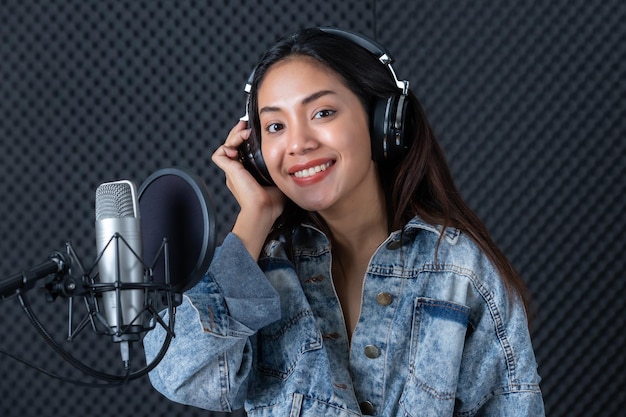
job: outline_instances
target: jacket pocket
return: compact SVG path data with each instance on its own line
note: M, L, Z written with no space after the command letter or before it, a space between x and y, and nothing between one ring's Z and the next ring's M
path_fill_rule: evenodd
M452 302L425 298L419 298L414 301L413 319L412 323L408 380L400 399L400 403L406 416L429 416L452 415L464 343L470 311L469 307Z
M290 318L280 320L260 330L257 337L258 348L257 352L258 370L262 373L282 379L286 379L294 370L298 362L305 353L322 347L322 337L316 326L312 311L308 310L303 310L294 313Z
M280 319L258 330L256 340L256 368L260 374L285 380L290 376L305 353L322 347L322 338L310 305L304 293L300 282L291 264L281 259L269 258L264 258L261 263L268 279L280 297Z

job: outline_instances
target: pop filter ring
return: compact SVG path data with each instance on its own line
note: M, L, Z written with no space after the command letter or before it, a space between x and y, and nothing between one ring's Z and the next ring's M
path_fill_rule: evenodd
M180 294L192 287L204 276L211 262L216 245L215 224L215 209L206 185L202 179L187 169L175 167L159 169L149 176L141 185L138 191L138 196L142 226L144 259L149 262L151 256L158 256L162 239L169 241L169 272L172 276L171 285L173 292ZM155 268L153 272L153 282L166 283L165 272ZM187 274L182 279L176 275Z

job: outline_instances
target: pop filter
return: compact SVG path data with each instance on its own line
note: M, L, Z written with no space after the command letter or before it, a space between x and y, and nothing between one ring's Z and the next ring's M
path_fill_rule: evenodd
M154 259L153 272L153 282L166 284L166 262L171 286L174 293L179 294L194 286L205 274L211 262L215 248L215 210L205 182L196 175L184 169L176 168L165 168L155 172L146 179L140 187L138 193L143 241L144 262L149 265ZM167 261L156 262L163 254L164 238L167 242ZM180 296L176 296L175 304L179 304L182 300ZM165 301L161 300L162 305L168 305Z

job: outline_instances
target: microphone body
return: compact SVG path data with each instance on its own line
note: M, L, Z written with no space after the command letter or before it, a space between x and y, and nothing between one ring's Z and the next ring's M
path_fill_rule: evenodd
M138 200L134 184L126 180L101 184L96 191L96 243L100 258L98 266L100 284L111 284L113 288L109 291L104 291L102 295L102 305L108 325L116 332L115 341L128 340L138 340L143 329L143 314L145 299L144 289L119 289L122 284L140 284L145 282L144 266L142 259L142 239Z

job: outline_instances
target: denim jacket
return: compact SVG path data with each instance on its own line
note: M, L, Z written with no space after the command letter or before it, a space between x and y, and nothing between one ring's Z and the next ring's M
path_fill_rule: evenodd
M218 249L206 277L185 294L176 314L175 336L162 362L149 374L152 385L170 400L211 410L230 411L245 406L248 416L330 416L343 417L365 415L388 416L544 416L544 409L536 363L523 306L518 298L509 296L501 279L487 258L467 236L449 227L439 242L440 230L416 218L381 244L370 260L363 285L361 314L350 344L340 304L332 282L330 240L315 227L303 225L289 238L292 257L288 257L285 242L271 242L257 263L251 258L236 235L229 234ZM143 338L147 358L150 362L161 348L165 332L158 327Z

